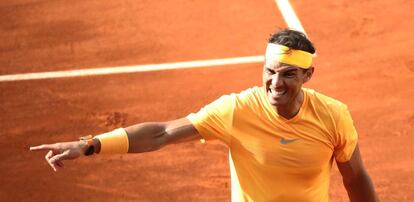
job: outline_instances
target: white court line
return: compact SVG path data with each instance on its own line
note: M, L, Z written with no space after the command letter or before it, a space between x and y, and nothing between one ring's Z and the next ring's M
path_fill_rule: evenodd
M294 10L289 1L290 0L275 0L276 3L285 21L289 28L302 32L309 38L309 37L306 32L301 23ZM314 52L313 57L317 57L317 53L315 53Z
M290 3L289 0L275 0L276 3L285 21L289 28L291 28L295 30L300 31L306 34L306 33L300 21Z
M263 62L264 59L262 55L257 56L252 56L232 58L218 59L171 63L159 64L153 64L132 66L110 67L103 68L81 69L77 70L55 71L49 72L27 73L7 75L0 75L0 82L15 81L27 80L46 79L70 77L75 77L99 75L116 74L127 73L144 72L175 69L194 68L212 66L230 65L235 64L256 63ZM288 0L275 0L276 3L288 27L306 33L302 25Z
M204 67L211 66L232 65L236 64L257 63L264 61L264 55L259 55L255 56L240 57L219 59L205 60L182 62L159 64L138 65L134 66L109 67L103 68L81 69L75 70L55 71L49 72L27 73L7 75L0 75L0 82L15 81L27 80L46 79L56 78L88 76L97 75L116 74L127 73L144 72L175 69L192 68Z

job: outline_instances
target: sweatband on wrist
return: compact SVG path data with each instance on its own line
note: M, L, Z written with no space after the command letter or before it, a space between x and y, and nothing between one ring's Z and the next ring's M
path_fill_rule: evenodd
M128 137L126 132L124 128L119 128L110 132L102 134L95 136L95 138L98 138L100 142L100 154L120 154L127 153L129 148L129 142Z
M268 43L267 45L266 52L266 59L273 59L278 61L278 62L287 64L295 66L306 69L310 68L312 64L313 56L311 53L304 51L290 48L286 46L272 43Z

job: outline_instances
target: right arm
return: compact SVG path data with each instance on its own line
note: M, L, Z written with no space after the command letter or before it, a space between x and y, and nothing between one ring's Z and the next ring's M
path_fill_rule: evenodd
M192 140L200 137L197 131L190 121L186 118L182 118L176 120L165 122L154 122L137 124L125 128L128 137L129 145L128 153L139 153L153 151L158 149L166 145ZM45 158L53 170L57 171L57 169L63 167L63 160L75 159L83 155L88 147L85 141L75 141L71 142L64 142L52 144L45 144L29 148L33 151L48 151ZM94 142L95 151L99 152L101 146L99 141L95 137Z
M156 150L164 146L169 144L173 144L183 142L200 138L197 131L190 121L186 118L183 118L167 122L144 123L135 125L125 128L128 135L129 143L129 148L128 153L138 153L152 151Z

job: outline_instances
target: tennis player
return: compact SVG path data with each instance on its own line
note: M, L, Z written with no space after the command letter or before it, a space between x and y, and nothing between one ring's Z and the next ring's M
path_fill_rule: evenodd
M154 151L168 144L200 138L207 140L217 139L229 146L232 189L232 201L270 201L289 202L310 201L319 202L328 201L328 192L331 166L335 160L342 175L344 184L351 201L365 202L378 201L372 181L364 167L357 142L358 138L350 113L346 105L337 100L302 86L311 79L314 69L312 62L315 51L314 46L304 34L297 31L287 29L272 34L267 44L263 72L263 86L253 87L238 93L223 96L194 113L180 119L164 122L142 123L95 136L83 137L80 141L66 142L36 146L29 149L48 151L45 157L50 166L56 171L63 166L63 160L75 159L84 155L135 153Z

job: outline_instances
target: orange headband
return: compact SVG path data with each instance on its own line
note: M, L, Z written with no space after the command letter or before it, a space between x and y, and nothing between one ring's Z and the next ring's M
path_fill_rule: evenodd
M266 58L273 58L277 60L278 62L296 66L302 68L306 69L310 68L312 64L313 56L311 53L304 51L300 50L292 49L286 46L281 45L272 43L268 43L266 50Z

